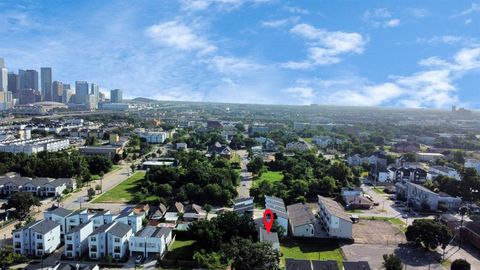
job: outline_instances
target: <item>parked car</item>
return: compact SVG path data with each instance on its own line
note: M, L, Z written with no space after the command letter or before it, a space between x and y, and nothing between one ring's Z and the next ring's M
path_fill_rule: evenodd
M136 265L137 264L141 264L142 263L144 258L143 257L142 255L138 255L135 260Z

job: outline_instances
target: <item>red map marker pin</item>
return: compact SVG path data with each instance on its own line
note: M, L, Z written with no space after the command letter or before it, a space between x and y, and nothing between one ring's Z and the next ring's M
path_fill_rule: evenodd
M264 212L264 215L263 220L265 228L266 228L267 234L269 234L271 229L274 222L274 217L273 213L270 209L266 209ZM269 216L268 218L267 220L267 216Z

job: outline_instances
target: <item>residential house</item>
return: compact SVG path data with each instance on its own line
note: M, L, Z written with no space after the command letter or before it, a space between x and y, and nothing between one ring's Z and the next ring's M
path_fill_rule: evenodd
M410 163L399 167L392 167L388 168L389 172L389 177L393 182L397 182L406 181L417 183L424 183L427 179L427 172L422 165L414 163Z
M15 173L10 173L0 177L0 196L3 195L7 196L12 194L16 192L29 192L36 196L45 197L56 197L62 195L63 191L68 188L71 189L75 188L75 180L71 178L57 178L59 179L39 177L34 179L27 177L22 177Z
M120 213L114 220L116 222L120 222L127 225L131 227L133 231L133 233L135 233L141 230L143 226L142 223L143 218L142 215L137 215L133 209L126 209Z
M404 153L408 153L411 152L411 153L420 151L420 145L417 143L412 143L404 141L402 141L397 143L392 147L392 151Z
M179 202L175 202L171 207L170 206L164 216L165 222L166 223L171 223L175 224L177 223L179 219L179 215L184 213L184 208L183 204Z
M285 269L288 270L339 270L337 262L333 260L304 260L298 259L286 258L285 261Z
M150 209L149 214L150 212L149 219L151 220L160 221L165 215L168 209L163 203L161 203L157 206L152 206Z
M434 153L420 152L416 152L416 160L420 162L433 162L439 159L441 159L445 157L443 154L439 153Z
M184 221L194 221L207 218L206 217L206 213L202 208L201 206L194 204L190 204L192 205L187 205L185 208L183 216Z
M283 199L277 197L271 196L265 196L265 208L271 210L274 216L274 220L276 220L280 226L282 226L285 230L284 236L285 235L287 235L288 229L288 216Z
M273 231L267 232L265 228L261 227L259 227L259 241L263 242L267 242L271 243L273 249L279 251L280 251L280 245L279 241L278 234L277 232L271 232Z
M315 228L318 224L318 220L315 217L312 211L308 205L301 203L297 203L292 205L287 206L287 211L289 219L290 231L292 236L299 237L315 237Z
M151 226L147 226L138 232L130 238L129 243L130 256L134 256L136 254L142 254L145 258L152 254L161 255L166 251L168 246L172 240L172 228Z
M13 231L13 243L14 251L23 255L42 256L53 253L60 245L61 241L61 234L60 225L52 220L41 220L32 222L20 228Z
M310 147L306 142L302 141L297 141L299 142L293 142L287 143L286 148L287 151L293 151L304 152L309 150L310 148Z
M78 209L66 217L66 233L70 232L70 230L79 225L83 223L85 223L89 221L96 214L86 209Z
M257 143L261 145L263 151L268 152L273 152L277 151L277 147L275 141L274 141L271 139L264 137L256 137L255 140Z
M445 166L431 166L427 174L427 179L431 179L430 180L436 177L437 176L442 175L447 176L456 180L460 181L461 179L461 177L458 171L453 168Z
M208 147L207 152L210 155L217 155L227 159L231 159L232 155L232 150L229 146L225 145L220 144L222 143L216 142L214 144Z
M252 197L247 197L249 198L244 198L236 199L234 202L233 210L236 214L240 216L243 215L247 215L251 217L253 217L254 205L254 198Z
M315 144L321 148L325 149L330 147L334 147L343 143L344 141L344 140L330 136L314 136L312 140Z
M176 149L179 150L187 150L187 143L181 142L177 143L176 144Z
M123 223L119 222L113 222L115 223L105 224L101 226L92 232L88 237L89 257L92 259L98 259L103 258L107 256L111 256L115 260L119 260L125 257L128 253L128 241L133 234L133 231L131 227Z
M93 225L93 221L88 221L77 226L73 228L67 233L65 234L64 243L65 241L64 250L64 255L68 258L79 258L83 256L88 253L88 236L94 231Z
M321 228L325 233L327 237L334 238L352 239L352 221L341 205L329 198L318 195L319 218L320 220Z

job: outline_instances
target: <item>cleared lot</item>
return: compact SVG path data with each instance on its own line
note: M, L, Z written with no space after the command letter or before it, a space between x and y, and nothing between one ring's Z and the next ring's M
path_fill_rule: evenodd
M354 224L353 229L353 236L355 240L355 243L364 244L387 245L398 244L406 242L405 235L399 230L400 229L388 221L378 220L369 220L361 219L359 223Z

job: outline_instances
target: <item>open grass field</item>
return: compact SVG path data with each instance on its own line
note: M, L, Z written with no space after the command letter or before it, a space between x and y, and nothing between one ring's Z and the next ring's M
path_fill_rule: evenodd
M101 203L124 202L129 202L132 198L133 195L137 189L137 183L143 179L145 175L145 172L136 172L131 176L127 179L121 183L92 201L94 203Z
M269 171L262 173L262 175L254 181L253 185L255 186L259 184L260 182L265 181L273 183L281 181L283 178L283 173L279 171Z
M281 259L281 266L284 267L285 265L285 258L301 259L314 260L336 260L341 270L342 268L344 257L340 247L336 244L323 243L319 242L288 239L281 242L280 250L283 255Z

